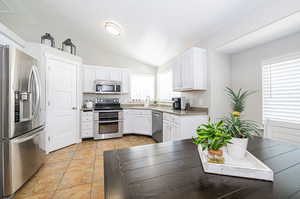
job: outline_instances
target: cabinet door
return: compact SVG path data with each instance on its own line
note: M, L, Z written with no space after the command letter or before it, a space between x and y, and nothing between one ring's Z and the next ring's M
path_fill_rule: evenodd
M166 142L171 140L171 129L170 122L165 120L163 122L163 142Z
M182 89L185 90L192 90L194 86L193 85L194 78L193 61L193 51L188 50L181 56L182 62L182 73L181 71L182 79Z
M145 135L149 135L149 126L147 118L145 115L137 114L135 116L134 125L135 129L134 133L139 134Z
M95 90L95 80L96 78L95 73L95 69L90 67L83 67L83 92L94 92Z
M148 135L152 136L152 115L148 116L150 115L146 115L145 117L144 115L145 129L145 134Z
M128 71L122 71L122 92L125 93L129 93L130 91L130 76Z
M175 140L181 140L180 127L181 126L177 123L173 123L172 126L172 138L173 142Z
M179 58L175 58L173 62L172 61L172 66L173 72L172 70L173 80L173 90L176 91L180 91L182 86L181 69L181 59Z
M138 134L142 134L143 136L144 132L145 124L144 120L141 115L137 114L135 114L134 117L134 123L133 125L134 129L134 133Z
M98 67L100 68L96 68L96 80L102 80L109 81L110 79L110 73L109 69L107 69L103 67Z
M121 82L122 80L122 71L119 69L110 69L110 80L113 81L117 81Z
M134 133L133 129L134 119L131 112L129 111L131 110L124 110L123 113L124 122L123 131L124 134Z

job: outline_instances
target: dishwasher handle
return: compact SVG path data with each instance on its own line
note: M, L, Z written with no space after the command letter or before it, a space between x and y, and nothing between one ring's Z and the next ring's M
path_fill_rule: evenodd
M152 115L155 117L162 117L162 113L160 112L152 112Z
M161 117L161 114L157 113L154 113L153 116L157 117Z

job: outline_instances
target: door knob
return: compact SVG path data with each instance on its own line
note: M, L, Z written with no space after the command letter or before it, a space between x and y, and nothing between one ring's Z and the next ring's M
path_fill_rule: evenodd
M77 110L77 107L72 107L72 110Z

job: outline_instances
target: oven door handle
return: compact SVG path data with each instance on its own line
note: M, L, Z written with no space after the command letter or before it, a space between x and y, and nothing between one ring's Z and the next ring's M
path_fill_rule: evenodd
M94 114L104 113L117 112L122 112L122 110L97 110L99 111L95 110L94 109Z
M98 123L103 124L108 123L121 122L123 121L121 120L109 120L105 121L98 121Z

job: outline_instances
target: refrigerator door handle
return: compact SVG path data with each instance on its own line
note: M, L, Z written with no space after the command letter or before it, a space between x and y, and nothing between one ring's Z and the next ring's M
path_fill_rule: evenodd
M39 110L38 109L40 105L40 96L41 98L40 89L40 80L39 73L37 67L38 66L33 65L29 76L28 91L28 93L30 93L33 95L34 95L35 101L33 105L33 96L31 97L30 101L31 119L35 117L37 114ZM33 85L36 88L34 89L33 90Z
M36 103L34 111L34 114L32 115L36 116L38 114L39 110L38 110L40 105L41 91L41 82L38 69L36 65L34 65L33 68L33 72L35 79L34 77L36 88Z
M20 143L25 142L35 137L39 136L41 132L44 128L45 127L40 127L42 128L39 128L35 130L34 130L29 134L31 135L24 134L26 135L20 136L20 137L13 140L12 143Z
M30 120L32 120L33 116L33 110L34 110L33 106L32 102L33 104L32 92L33 88L32 87L32 82L34 77L32 76L34 75L33 72L33 68L32 66L29 76L28 87L27 91L30 96L29 99L30 106L29 104L30 116Z

